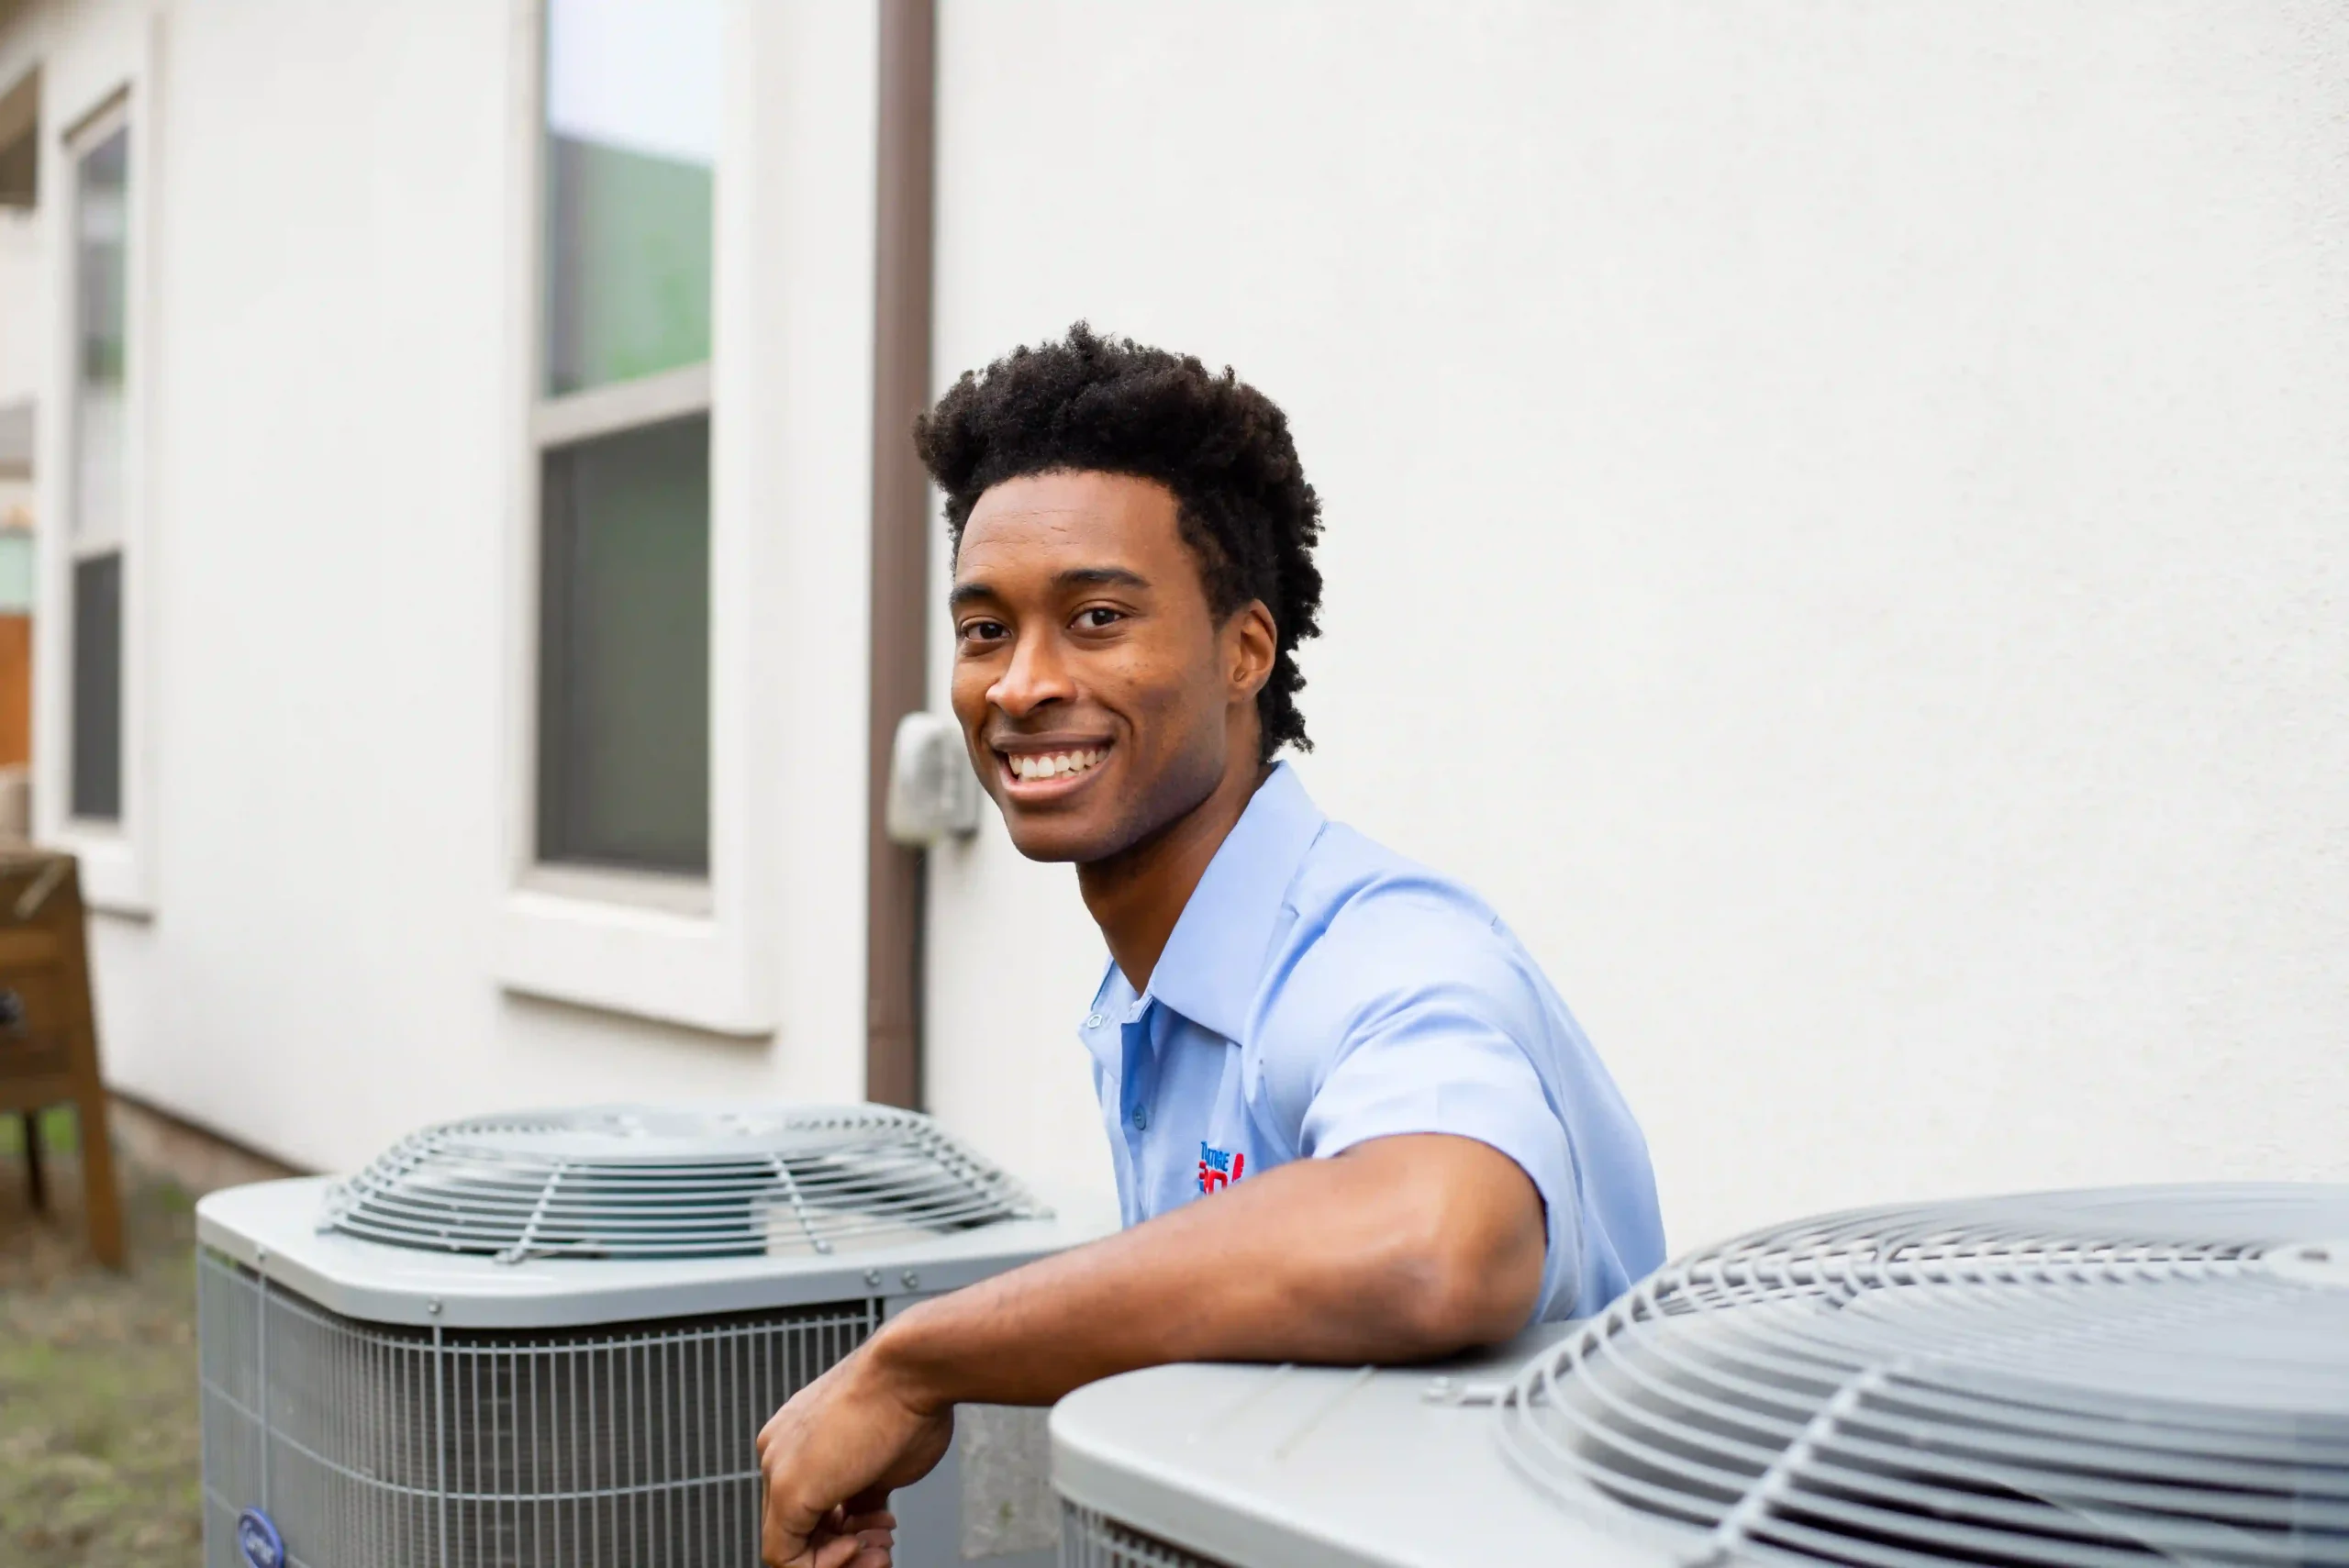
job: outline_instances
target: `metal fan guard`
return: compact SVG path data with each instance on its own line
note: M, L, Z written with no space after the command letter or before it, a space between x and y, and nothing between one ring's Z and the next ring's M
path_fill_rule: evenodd
M1105 1513L1062 1499L1060 1568L1227 1568L1223 1563L1134 1528Z
M748 1109L685 1107L592 1107L473 1118L432 1127L405 1139L328 1194L318 1229L392 1246L518 1262L535 1257L637 1259L828 1254L880 1249L1005 1220L1049 1216L1012 1177L918 1114L878 1106Z
M256 1507L283 1531L287 1568L575 1568L591 1563L669 1568L756 1562L762 1496L752 1437L770 1413L862 1343L880 1324L880 1302L868 1299L528 1332L426 1329L366 1322L329 1311L208 1249L196 1252L206 1568L250 1568L236 1537L240 1511Z
M1683 1562L1776 1561L1901 1568L1961 1562L2014 1564L2349 1564L2349 1272L2348 1268L2349 1187L2273 1185L2086 1192L1862 1210L1758 1232L1666 1266L1522 1371L1498 1410L1503 1447L1528 1476L1595 1518L1590 1489L1641 1516L1675 1522Z

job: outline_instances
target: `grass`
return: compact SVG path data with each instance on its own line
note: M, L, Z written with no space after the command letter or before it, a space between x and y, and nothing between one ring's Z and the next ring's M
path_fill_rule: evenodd
M178 1187L126 1168L127 1222L131 1267L118 1275L91 1260L81 1226L77 1162L66 1157L71 1124L43 1127L50 1210L36 1214L28 1202L15 1117L0 1118L0 1560L16 1568L102 1568L195 1563L200 1560L200 1461L194 1297L192 1201Z
M72 1157L78 1153L78 1118L71 1106L56 1106L35 1114L42 1146L52 1157ZM0 1159L14 1160L22 1153L24 1119L20 1113L0 1114Z

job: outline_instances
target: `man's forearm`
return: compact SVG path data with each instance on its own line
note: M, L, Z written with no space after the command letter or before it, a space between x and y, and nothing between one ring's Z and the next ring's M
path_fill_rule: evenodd
M1333 1362L1410 1361L1505 1337L1526 1322L1542 1278L1545 1240L1540 1197L1517 1164L1483 1144L1447 1136L1382 1139L1333 1160L1297 1161L1133 1229L925 1304L895 1319L867 1348L871 1372L910 1405L930 1410L963 1402L1043 1405L1092 1380L1136 1368L1187 1360Z

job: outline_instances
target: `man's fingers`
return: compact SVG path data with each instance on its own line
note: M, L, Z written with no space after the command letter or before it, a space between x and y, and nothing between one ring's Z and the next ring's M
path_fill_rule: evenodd
M814 1552L822 1541L837 1533L822 1517L804 1527L793 1528L788 1510L779 1506L777 1498L770 1492L761 1534L762 1562L767 1568L804 1568L815 1560Z
M867 1512L848 1512L841 1527L844 1533L852 1535L868 1546L885 1550L893 1547L896 1523L896 1515L885 1509Z
M762 1562L769 1568L889 1568L894 1546L894 1529L884 1529L842 1532L826 1527L805 1540L770 1539L763 1543Z
M895 1516L885 1510L865 1514L851 1514L838 1505L824 1515L807 1537L796 1539L769 1532L764 1544L764 1561L773 1568L890 1568L895 1540Z
M866 1555L867 1547L856 1535L822 1538L809 1554L807 1560L811 1568L849 1568ZM890 1560L885 1550L880 1556L885 1564Z

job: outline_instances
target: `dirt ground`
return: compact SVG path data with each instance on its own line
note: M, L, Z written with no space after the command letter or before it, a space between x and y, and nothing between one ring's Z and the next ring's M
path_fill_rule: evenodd
M70 1119L49 1123L49 1212L31 1208L16 1118L0 1118L0 1561L14 1568L176 1568L201 1561L199 1436L193 1262L193 1199L169 1180L124 1161L131 1268L118 1275L95 1264L83 1242Z

